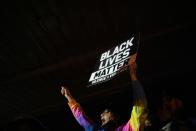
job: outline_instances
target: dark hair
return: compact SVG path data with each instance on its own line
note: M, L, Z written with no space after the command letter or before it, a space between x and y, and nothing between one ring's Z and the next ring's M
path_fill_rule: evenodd
M101 112L111 112L113 118L114 119L109 121L109 122L102 126L103 129L107 131L114 131L118 125L119 121L119 116L116 111L110 108L107 108Z
M117 123L118 123L120 116L118 112L114 109L110 108L106 108L101 112L111 112L114 118L114 120L113 121Z

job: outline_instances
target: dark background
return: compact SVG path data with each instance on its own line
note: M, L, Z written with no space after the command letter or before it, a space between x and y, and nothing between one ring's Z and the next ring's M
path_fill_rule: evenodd
M86 84L95 65L97 58L103 52L130 38L130 34L134 31L139 31L141 34L141 39L137 61L139 78L145 89L149 101L149 105L153 112L157 107L161 95L165 93L175 95L184 101L187 111L190 116L195 116L195 94L194 90L195 86L195 27L195 15L194 4L190 1L143 1L123 0L119 1L111 0L94 0L78 1L74 0L70 1L62 0L19 0L15 1L7 0L0 3L1 20L0 29L0 127L3 128L10 124L16 119L21 116L30 116L38 120L50 130L80 130L81 128L74 119L66 103L66 100L60 95L60 85L68 85L73 94L84 108L88 115L98 122L99 113L108 102L111 106L117 107L122 116L122 121L128 120L131 107L132 93L130 83L130 79L127 72L116 78L108 82L87 89Z

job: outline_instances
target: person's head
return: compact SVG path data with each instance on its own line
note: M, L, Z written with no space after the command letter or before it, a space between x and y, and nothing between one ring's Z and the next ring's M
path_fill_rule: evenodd
M144 128L151 126L150 112L148 108L145 108L141 115L140 115L139 119L140 123L140 127L141 129Z
M101 125L103 126L111 122L113 123L117 123L118 117L119 116L110 109L105 109L100 115L101 120L102 124Z
M162 98L162 102L161 105L158 110L158 116L161 121L166 121L172 119L177 116L179 111L181 111L182 108L183 110L183 102L179 99L177 97L171 96L165 96Z

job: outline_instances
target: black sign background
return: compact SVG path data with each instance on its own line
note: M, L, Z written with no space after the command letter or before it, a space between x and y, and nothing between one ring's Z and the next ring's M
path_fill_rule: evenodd
M139 35L133 35L133 36L129 38L129 39L106 51L102 53L98 60L96 64L95 69L92 73L89 79L88 87L94 85L104 82L105 82L113 78L119 74L120 73L124 72L126 69L130 56L136 53L137 51L138 46L139 42Z

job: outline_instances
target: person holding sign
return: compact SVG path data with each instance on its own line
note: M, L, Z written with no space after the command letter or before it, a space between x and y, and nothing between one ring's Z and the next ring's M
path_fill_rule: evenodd
M145 94L143 88L138 79L136 74L137 74L136 54L135 54L130 57L128 64L130 72L130 76L132 81L133 95L133 105L130 120L129 118L128 122L122 125L117 125L116 121L117 119L116 114L114 113L110 110L106 109L100 116L102 122L101 126L97 126L85 113L81 106L74 98L71 94L67 87L62 87L61 90L61 94L68 100L68 104L74 116L77 121L85 130L86 131L143 131L146 123L148 114L146 108L147 110L147 102Z

